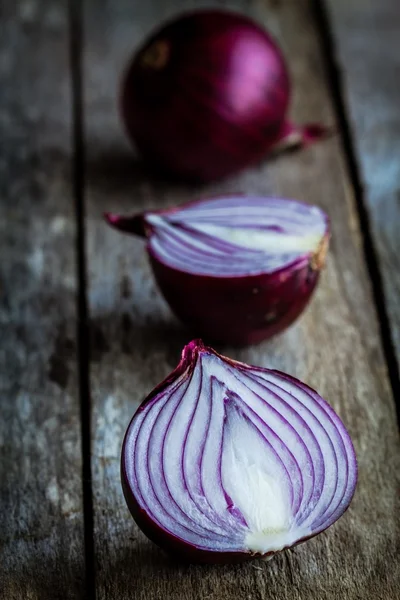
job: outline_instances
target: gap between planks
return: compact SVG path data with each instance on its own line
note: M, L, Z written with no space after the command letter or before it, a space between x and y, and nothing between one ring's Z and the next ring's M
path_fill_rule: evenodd
M371 283L372 292L380 331L380 335L397 414L398 425L400 426L400 376L387 308L383 284L383 279L379 263L378 256L372 233L370 219L365 201L365 196L357 160L348 117L345 105L343 87L340 70L336 61L336 49L332 29L324 0L313 0L315 20L320 38L320 44L326 69L327 79L332 96L332 103L339 127L339 134L348 174L352 187L358 215L363 245L364 256Z
M68 0L69 29L69 48L72 100L72 133L73 161L72 167L73 179L73 195L75 203L76 229L76 262L78 286L77 297L77 351L79 385L81 428L83 507L84 517L85 579L88 600L96 600L95 571L93 500L91 458L91 400L90 377L90 349L89 345L90 333L88 304L87 297L87 275L85 209L85 154L83 92L83 78L82 74L84 37L83 32L83 3L79 0Z

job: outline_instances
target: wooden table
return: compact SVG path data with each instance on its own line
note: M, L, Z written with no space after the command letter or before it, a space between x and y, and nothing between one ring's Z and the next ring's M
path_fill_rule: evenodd
M1 7L0 64L0 183L1 187L0 354L1 417L0 422L0 597L9 600L105 599L182 600L324 600L395 600L400 598L399 524L399 442L394 397L399 401L400 293L400 13L398 0L237 0L229 5L256 17L276 36L288 59L294 82L293 117L299 122L315 120L335 125L338 135L303 152L283 155L215 185L200 188L156 182L135 163L117 117L116 94L121 70L132 51L155 24L181 9L210 3L192 0L91 0L71 2L69 15L64 0L4 0ZM246 349L222 348L226 354L245 361L290 372L318 389L333 405L350 430L358 455L360 474L355 498L347 514L324 534L266 563L259 561L239 566L203 567L175 564L145 538L132 521L120 491L119 459L122 436L138 403L176 364L187 334L179 327L156 290L140 240L117 235L102 223L103 210L121 211L177 204L197 195L231 190L293 196L322 206L331 216L333 236L326 269L312 304L296 325L274 340Z

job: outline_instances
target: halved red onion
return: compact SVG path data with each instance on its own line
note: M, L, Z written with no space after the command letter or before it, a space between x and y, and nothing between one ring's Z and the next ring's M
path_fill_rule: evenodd
M189 560L204 562L228 562L245 560L258 555L267 556L304 541L331 526L347 509L354 493L357 479L357 464L353 445L343 423L326 401L313 390L293 377L277 371L248 365L223 357L196 339L184 348L179 365L144 401L132 419L123 443L121 469L124 494L132 515L140 528L156 544Z
M309 143L324 136L327 129L318 124L296 127L286 119L290 93L290 82L284 59L278 47L265 30L252 20L240 14L224 10L206 9L180 15L161 27L145 41L130 63L123 81L121 100L122 116L127 132L145 159L168 174L185 178L206 181L229 175L264 157L267 152L288 145Z
M228 196L193 202L180 207L125 217L107 214L106 221L120 230L148 237L147 249L158 285L175 314L199 335L209 339L238 344L254 343L280 332L294 321L305 307L316 285L328 246L329 234L328 218L321 209L292 200L260 197Z

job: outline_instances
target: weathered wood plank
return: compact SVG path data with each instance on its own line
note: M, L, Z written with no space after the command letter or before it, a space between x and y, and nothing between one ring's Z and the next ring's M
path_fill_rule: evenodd
M79 400L77 379L76 326L75 224L71 186L71 118L67 23L64 2L39 0L17 3L10 0L2 3L2 32L0 38L0 204L0 396L1 400L0 441L0 596L6 600L33 600L78 599L84 597L84 565Z
M92 333L93 443L93 473L98 599L169 599L173 600L228 599L383 599L398 597L399 574L397 529L399 450L394 407L383 357L369 282L363 260L357 214L337 138L298 154L285 156L250 170L236 178L200 190L155 182L134 163L119 123L116 104L118 78L129 54L154 24L178 10L194 6L194 2L175 3L171 0L134 4L130 0L89 2L86 8L86 54L85 61L88 195L88 250ZM307 381L328 398L350 429L359 456L360 479L354 502L344 517L325 534L271 561L232 567L202 567L177 565L162 554L138 530L127 511L120 488L119 461L122 438L132 414L143 396L176 365L181 347L188 338L171 315L155 289L141 241L119 235L102 224L103 210L128 211L139 208L171 205L205 193L226 190L274 193L306 199L325 208L332 218L333 240L327 267L312 306L295 326L277 339L246 350L220 348L232 357L285 370ZM333 123L334 117L326 82L311 6L308 0L277 1L232 3L265 23L281 42L292 67L296 90L293 113L298 120L314 119Z
M399 224L400 220L400 94L400 13L398 0L382 0L378 2L370 2L366 0L326 0L336 45L336 60L341 73L345 101L352 131L366 207L368 212L382 274L386 302L398 364L400 367L400 270L399 266L400 246Z

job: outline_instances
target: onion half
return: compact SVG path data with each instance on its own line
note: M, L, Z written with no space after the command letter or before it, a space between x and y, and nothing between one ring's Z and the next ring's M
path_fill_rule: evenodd
M195 339L184 348L179 365L144 401L132 419L124 440L121 462L122 485L127 504L137 524L150 539L164 549L192 561L217 563L241 561L256 556L268 556L313 537L333 524L347 509L354 493L357 479L357 462L352 442L342 422L330 406L313 390L293 377L280 372L247 365L224 357Z
M206 199L176 208L124 217L111 214L105 215L108 223L122 231L147 237L147 248L154 274L160 289L175 314L196 333L210 340L238 344L255 343L278 333L290 325L305 308L317 283L329 242L329 225L327 216L321 209L292 200L258 197L231 196Z
M142 46L132 59L123 80L121 98L121 113L128 135L148 162L170 175L198 181L208 181L227 176L261 159L270 151L290 145L308 144L324 136L328 130L317 123L298 128L286 119L290 96L290 82L284 59L277 45L263 28L245 16L224 10L209 9L196 11L179 16L157 30Z

